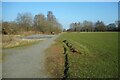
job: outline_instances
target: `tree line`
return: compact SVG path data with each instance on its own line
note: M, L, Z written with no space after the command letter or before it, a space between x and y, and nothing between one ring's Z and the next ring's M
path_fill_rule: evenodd
M72 23L70 25L69 29L66 30L68 31L81 32L93 32L102 31L100 32L109 31L120 31L120 27L119 24L120 26L120 21L116 21L115 23L111 23L107 25L105 25L103 21L99 21L98 19L98 21L94 23L92 21L88 21L86 20L84 21L83 22L83 23L78 22Z
M3 28L2 33L5 34L9 34L7 33L12 34L18 34L23 32L34 31L43 33L47 34L45 33L49 33L53 32L58 33L62 32L63 28L62 30L62 26L58 21L55 16L52 12L53 11L48 11L47 16L46 18L45 15L41 13L40 14L36 14L33 18L31 14L32 13L18 13L17 18L16 17L15 21L7 22L8 21L3 21L2 24L2 30Z

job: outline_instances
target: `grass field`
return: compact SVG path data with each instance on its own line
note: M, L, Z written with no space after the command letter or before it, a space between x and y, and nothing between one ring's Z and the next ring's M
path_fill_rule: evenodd
M73 32L75 33L63 33L56 41L56 43L47 50L49 53L45 54L49 57L45 60L52 60L47 62L47 66L48 71L55 75L55 77L62 77L63 75L64 60L63 51L62 46L63 48L63 43L62 41L66 39L68 42L73 43L71 44L83 54L77 54L69 52L69 51L67 52L69 57L69 77L71 78L75 77L86 78L114 78L118 77L118 33L109 32L93 33L79 33ZM55 52L55 46L59 46L57 48L57 50L61 49L60 50ZM55 68L55 63L58 66L56 67ZM54 58L57 57L59 58ZM54 70L53 68L54 66ZM52 73L51 71L52 69Z

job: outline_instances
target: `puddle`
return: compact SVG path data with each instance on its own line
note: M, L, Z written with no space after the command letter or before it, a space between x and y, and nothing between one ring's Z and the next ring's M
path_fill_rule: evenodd
M56 35L31 35L33 36L28 36L21 39L41 39L39 40L49 39L55 36Z

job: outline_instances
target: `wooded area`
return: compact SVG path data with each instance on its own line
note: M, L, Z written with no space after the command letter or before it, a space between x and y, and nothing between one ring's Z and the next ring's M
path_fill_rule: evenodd
M33 17L35 18L33 18L31 13L18 13L17 18L16 17L15 21L8 22L4 21L2 23L2 33L5 34L19 34L25 32L33 31L38 32L40 32L44 34L49 34L53 32L56 33L60 33L62 30L62 25L58 22L56 18L51 11L48 11L47 16L46 18L45 15L41 13L39 14L37 14Z
M106 31L120 31L120 27L119 24L120 26L120 21L115 21L115 23L111 23L107 25L106 24L105 25L103 21L99 21L98 19L98 21L94 23L92 21L88 21L87 20L83 21L83 23L78 22L77 24L77 22L73 23L70 24L70 28L66 31L70 31L81 32L94 32L103 31L101 32Z
M101 31L99 32L110 31L120 31L120 26L119 28L120 22L120 21L116 21L113 23L111 23L107 25L102 21L100 21L98 20L97 22L93 23L92 21L88 21L86 20L81 23L82 22L78 22L72 23L70 24L69 29L65 30L64 28L64 31L62 25L58 22L58 21L55 16L56 15L53 15L52 11L48 11L47 16L46 18L45 15L41 13L39 14L37 14L33 17L31 13L18 13L17 18L16 17L15 21L7 22L8 21L3 21L2 24L2 33L5 34L20 34L24 32L35 31L33 32L39 33L39 32L43 34L49 34L56 33L56 34L61 32L63 31L79 32L97 32Z

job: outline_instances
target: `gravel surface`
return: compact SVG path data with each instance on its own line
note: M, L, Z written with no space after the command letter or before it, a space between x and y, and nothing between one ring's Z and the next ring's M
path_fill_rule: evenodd
M0 79L2 79L2 35L0 33Z
M48 75L46 70L45 67L44 63L45 59L45 53L44 55L45 48L46 50L49 46L50 48L50 45L54 43L54 40L60 35L51 35L51 38L45 39L44 41L37 44L31 45L33 46L21 47L9 49L4 49L3 52L3 60L2 71L3 69L2 77L5 78L48 78L52 76ZM38 39L38 36L36 35L33 36L37 36ZM44 37L43 35L42 37Z

